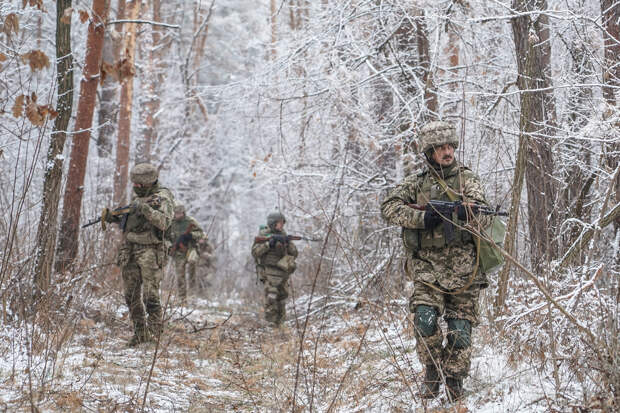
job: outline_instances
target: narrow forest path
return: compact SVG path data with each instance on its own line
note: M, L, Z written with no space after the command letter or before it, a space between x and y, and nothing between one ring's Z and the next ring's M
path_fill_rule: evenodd
M294 314L305 314L307 297L289 301L287 320L284 327L274 330L263 323L260 302L238 298L221 300L190 297L185 307L168 302L166 312L166 330L159 343L147 343L131 349L126 344L131 335L125 307L118 291L87 307L71 338L63 347L48 372L48 382L33 394L30 389L26 368L6 379L11 354L0 369L3 391L0 400L0 411L31 411L28 399L33 396L42 412L62 412L319 412L416 412L429 411L417 396L422 370L414 351L414 342L403 305L381 306L368 302L358 306L346 304L346 298L329 300L340 305L323 305L321 300L314 302L309 321ZM504 390L493 384L497 360L479 351L468 387L478 391L461 410L449 409L459 413L478 411L519 411L518 405L514 408L484 409L504 398ZM429 403L427 407L444 410L444 398ZM30 371L42 371L39 364Z

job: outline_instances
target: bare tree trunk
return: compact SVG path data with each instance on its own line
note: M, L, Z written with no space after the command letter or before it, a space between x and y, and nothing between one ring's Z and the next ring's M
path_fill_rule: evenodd
M67 270L76 258L78 250L79 228L84 183L91 135L92 123L97 95L96 93L100 78L100 71L105 29L104 23L107 19L108 9L108 0L93 0L92 17L89 25L86 46L86 53L83 74L80 84L80 94L77 111L67 180L64 196L62 222L57 253L56 271L62 271Z
M512 19L512 25L519 72L518 85L521 91L521 117L520 124L521 136L527 143L526 177L528 200L528 219L532 266L539 272L545 263L557 256L556 226L557 214L554 205L557 199L557 191L552 174L554 168L550 140L554 136L555 108L550 72L550 58L551 52L549 40L548 17L543 13L537 15L536 20L532 20L536 15L524 13ZM547 10L546 0L513 0L513 8L518 12L527 12Z
M73 101L73 60L71 46L71 23L66 24L62 20L66 9L71 8L72 0L58 0L56 4L57 10L56 48L57 78L57 94L58 98L57 109L58 115L55 121L47 156L46 171L43 192L43 203L37 231L37 239L36 260L33 284L41 291L46 291L50 285L57 231L56 227L62 180L63 161L62 155L66 139L66 133L71 116Z
M117 81L111 76L107 76L102 83L98 119L99 131L97 140L98 152L99 157L106 158L111 158L113 146L112 141L118 116L118 103L117 94L119 87ZM103 55L102 60L111 64L119 61L122 42L120 33L122 33L122 24L118 24L113 27L108 27L104 35ZM123 19L125 11L125 0L118 0L117 19Z
M518 230L518 226L519 206L520 204L526 165L527 141L522 135L519 139L519 145L513 181L513 186L509 216L504 243L504 248L509 255L514 256L515 250L515 242L517 238ZM496 316L503 312L503 308L507 297L509 278L511 267L511 261L506 261L499 275L498 288L498 292L494 303Z
M277 32L277 26L276 13L277 11L276 0L270 0L270 14L271 36L271 56L274 62L277 56L276 50Z
M115 205L122 205L126 204L127 200L126 196L128 180L129 156L130 144L131 122L133 95L133 72L135 57L136 27L136 23L128 23L123 48L123 65L129 73L126 78L122 79L118 133L116 153L116 161L114 185L114 196L113 200ZM136 20L140 11L141 2L138 0L133 0L127 4L129 10L127 18L130 20Z
M431 68L429 45L428 37L425 20L425 15L423 10L420 10L418 19L416 17L416 36L418 53L420 61L420 65L424 71L423 76L423 80L425 85L424 98L425 106L429 114L429 120L437 117L438 105L437 95L435 91Z

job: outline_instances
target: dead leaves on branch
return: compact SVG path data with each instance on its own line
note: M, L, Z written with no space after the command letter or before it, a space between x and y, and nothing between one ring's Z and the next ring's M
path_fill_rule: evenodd
M30 96L24 95L19 95L16 99L12 109L12 113L15 118L20 118L25 114L26 118L35 126L43 126L47 118L51 119L55 118L58 114L50 105L37 105L37 95L33 92Z
M40 50L34 50L21 56L22 60L24 63L28 62L31 69L34 72L50 66L50 62L48 57Z
M35 7L40 10L44 11L43 4L43 0L22 0L22 8L24 8L28 5L32 7Z
M10 38L12 33L16 35L18 34L19 30L19 20L16 14L15 13L11 13L6 16L4 20L2 31Z
M125 80L130 78L135 75L135 70L133 65L126 59L121 59L113 64L108 63L104 61L101 66L101 83L105 82L105 77L110 76L121 84Z
M61 19L62 22L67 25L71 23L71 19L74 9L72 8L68 8L63 12L63 16ZM88 12L84 10L80 10L78 11L79 17L79 19L82 24L88 22L89 18L90 17Z

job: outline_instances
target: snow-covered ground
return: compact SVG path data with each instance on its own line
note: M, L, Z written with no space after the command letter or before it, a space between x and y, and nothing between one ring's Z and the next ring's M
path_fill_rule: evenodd
M553 400L554 388L549 372L539 370L504 352L500 339L492 335L488 326L482 325L477 330L471 376L465 384L469 396L461 406L448 406L444 396L425 405L417 395L423 372L414 351L414 342L404 309L396 305L386 308L368 303L358 308L341 306L318 312L306 324L301 312L290 303L285 328L272 330L262 321L259 302L248 303L239 298L223 301L193 297L184 308L168 304L166 331L158 344L150 343L132 349L125 345L131 335L125 307L119 302L89 308L54 358L53 351L59 344L62 334L44 336L27 326L17 329L4 326L0 336L0 409L7 411L63 412L68 411L119 411L180 412L275 412L279 411L396 412L450 411L465 412L553 412L547 401Z

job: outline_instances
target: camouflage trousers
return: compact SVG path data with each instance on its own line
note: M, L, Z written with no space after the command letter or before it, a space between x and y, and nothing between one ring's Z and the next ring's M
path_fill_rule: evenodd
M190 289L193 289L198 287L196 280L196 266L198 259L197 253L194 249L190 249L187 254L179 255L175 255L174 259L175 271L177 282L177 286L179 297L184 300L187 296L186 267L188 272Z
M148 332L155 336L159 335L163 329L162 316L162 311L159 292L159 288L163 273L162 269L166 259L163 248L148 245L130 244L123 247L119 253L119 261L124 287L124 296L134 328L135 335L139 337L146 337ZM145 306L148 314L148 327L145 312Z
M416 306L423 305L433 307L437 310L439 315L443 315L444 320L466 320L470 322L472 327L479 323L479 302L480 286L476 284L471 286L463 292L456 295L443 293L420 281L414 281L414 292L409 301L409 310L415 314ZM449 335L454 333L449 330L445 348L443 344L444 338L441 326L437 323L434 334L424 338L415 327L416 349L420 362L426 366L439 364L443 372L447 377L463 378L467 376L471 365L471 345L464 348L456 348L449 343L456 341L449 339Z
M265 315L266 320L277 325L281 324L284 319L286 314L285 303L289 295L289 275L275 275L263 273L260 278L264 286L264 295L265 299L264 303Z

